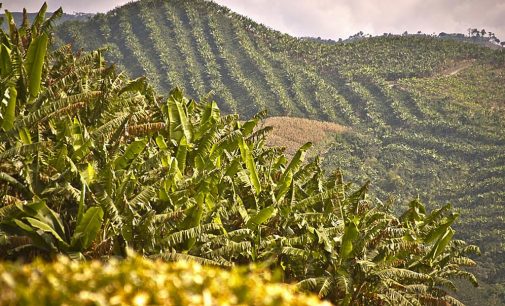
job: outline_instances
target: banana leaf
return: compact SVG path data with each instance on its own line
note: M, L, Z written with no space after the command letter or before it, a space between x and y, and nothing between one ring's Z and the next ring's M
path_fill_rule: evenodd
M269 206L260 210L258 213L249 218L249 219L246 224L246 227L252 230L256 229L258 226L266 222L267 221L277 213L277 209L273 206Z
M114 165L116 170L124 169L128 168L131 164L140 154L144 149L148 143L148 139L144 138L133 142L127 147L123 155L118 158L114 161Z
M261 191L261 186L258 175L255 162L253 158L252 154L248 146L245 142L243 138L241 138L243 137L239 138L239 145L242 157L243 162L246 164L246 167L249 173L249 178L254 188L256 194L259 194Z
M40 91L40 86L41 84L43 67L47 50L48 44L49 39L47 34L43 33L32 41L28 49L25 65L26 70L28 75L29 85L29 91L31 98L37 97Z
M359 232L355 223L354 220L348 220L345 225L344 232L344 236L343 234L341 243L340 252L340 258L343 260L347 259L352 253L354 248L353 244L359 235Z
M75 250L83 250L87 249L96 237L101 227L104 215L104 211L99 207L90 207L84 214L78 224L76 228L72 237L71 244L71 248Z

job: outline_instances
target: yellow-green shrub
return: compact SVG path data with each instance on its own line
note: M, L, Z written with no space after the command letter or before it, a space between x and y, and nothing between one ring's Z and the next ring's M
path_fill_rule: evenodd
M9 263L0 263L0 305L331 305L327 302L320 301L316 296L299 293L294 286L272 283L268 274L248 273L236 268L229 271L184 261L170 263L154 261L137 256L130 257L124 260L111 260L105 263L98 261L83 262L73 261L63 256L51 263L38 261L25 265Z

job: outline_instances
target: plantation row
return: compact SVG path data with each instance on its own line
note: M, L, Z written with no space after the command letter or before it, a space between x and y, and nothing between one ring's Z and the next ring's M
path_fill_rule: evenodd
M463 217L462 232L463 237L474 237L473 219L484 215L484 210L504 204L504 198L496 195L505 188L505 176L502 170L505 141L503 114L505 71L505 53L475 45L423 36L399 36L377 37L344 44L321 44L313 41L297 39L275 31L208 1L145 0L96 16L88 22L68 23L56 30L59 43L72 42L75 49L84 48L90 50L106 45L111 51L104 56L134 77L144 75L163 93L179 85L192 97L201 98L211 91L220 108L226 113L237 112L247 118L266 108L270 115L286 115L330 121L349 127L350 134L342 136L327 150L323 163L329 169L340 167L347 173L352 173L355 181L361 183L371 177L374 181L374 194L384 199L391 193L404 195L397 200L403 206L408 198L419 196L426 201L450 202L470 212ZM496 230L483 233L488 237L474 241L500 240L505 233L503 223L494 220L491 215L484 218ZM503 254L483 243L484 262L502 262ZM500 273L504 273L505 266L499 264L495 273L487 274L487 280L493 282ZM111 29L117 29L119 35L111 35Z

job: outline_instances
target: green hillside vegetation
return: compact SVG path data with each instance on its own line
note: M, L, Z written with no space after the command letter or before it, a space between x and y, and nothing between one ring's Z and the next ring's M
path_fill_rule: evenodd
M127 301L140 304L167 298L160 289L172 290L177 284L182 290L171 296L183 304L190 298L207 300L217 294L214 283L204 283L213 276L199 274L198 265L193 265L193 273L181 276L177 265L163 265L159 261L189 261L223 269L254 263L272 271L284 282L295 284L297 290L309 291L338 305L430 304L439 305L462 305L453 295L458 280L477 287L477 279L465 269L476 264L470 257L479 253L479 248L455 237L454 225L460 215L449 205L427 208L417 198L404 207L394 207L392 202L375 199L368 193L369 183L357 186L344 180L342 172L325 173L318 158L306 160L306 154L312 144L306 143L288 160L282 148L265 146L265 135L270 129L258 127L264 113L241 122L237 114L222 114L216 102L205 98L198 102L187 98L178 87L162 98L144 78L131 79L105 62L102 50L74 53L68 45L54 50L51 41L51 19L44 20L45 4L32 25L26 24L18 29L8 13L9 33L0 30L0 90L3 94L0 112L0 199L0 268L6 303L52 304L56 301L85 302L86 298L108 299L103 304ZM282 286L251 288L249 280L244 284L233 282L233 275L216 269L204 269L216 277L231 276L215 298L226 297L247 303L283 304L274 300ZM35 289L47 300L30 300ZM144 258L127 258L131 249ZM156 264L157 282L150 278ZM193 294L201 285L209 290ZM16 260L22 263L12 265L5 260ZM90 259L102 260L89 263L83 262ZM125 260L118 264L114 258ZM102 288L110 280L110 287Z
M393 35L361 39L355 42L330 44L297 38L269 29L212 2L200 0L184 1L143 0L96 16L87 23L67 23L56 31L60 44L71 42L74 48L94 49L105 45L111 50L106 57L133 76L146 75L155 87L164 92L177 85L197 99L212 90L216 101L225 113L237 112L248 118L264 108L273 116L292 116L328 121L348 127L350 132L338 135L333 145L322 149L324 168L334 169L340 167L356 182L373 181L373 194L383 199L392 194L402 206L411 198L419 196L425 202L452 202L462 213L461 236L479 245L483 252L480 276L483 281L495 284L504 283L505 270L503 206L505 202L505 128L503 119L505 52L472 44L422 35L397 36ZM487 296L504 301L503 288L497 285L494 292L483 292L482 297Z

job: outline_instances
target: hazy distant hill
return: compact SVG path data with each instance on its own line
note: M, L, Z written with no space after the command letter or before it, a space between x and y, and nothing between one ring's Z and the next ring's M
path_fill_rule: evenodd
M227 112L236 111L247 117L265 108L273 115L291 116L330 121L344 127L345 132L336 134L334 141L324 148L324 165L328 168L340 167L362 182L371 178L378 197L385 199L391 194L397 197L399 205L416 196L427 202L452 203L460 209L461 219L459 236L479 245L483 252L478 270L482 282L494 285L460 292L469 304L496 304L505 301L505 248L504 244L505 164L505 52L453 40L419 35L372 37L349 43L324 43L310 39L298 39L256 23L212 2L200 0L184 1L145 0L128 4L105 14L99 14L86 21L70 21L57 29L59 43L73 43L74 48L92 49L106 45L109 49L108 58L135 76L146 75L162 92L178 85L196 99L212 91L221 108Z
M505 48L505 42L501 42L495 35L494 33L489 32L488 36L484 36L481 34L476 35L474 32L471 36L460 33L448 33L442 32L438 34L427 34L419 32L415 34L409 34L407 31L400 35L400 34L385 33L381 36L390 37L397 37L402 36L427 37L439 39L444 40L452 40L460 42L470 43L494 49L498 50L499 49ZM321 39L321 38L304 37L303 39L312 40L321 43L350 43L355 42L360 40L372 38L372 36L368 34L365 34L361 31L356 34L351 36L346 39L339 39L339 41Z
M64 13L61 17L61 18L56 21L56 24L60 24L66 21L85 21L87 20L95 14L83 13L78 13L70 14ZM23 13L21 12L11 12L17 25L21 24L23 19ZM35 18L37 14L38 13L29 13L27 14L29 22L31 23ZM5 30L9 27L4 19L4 23L2 24L2 28ZM53 14L51 13L46 13L47 18ZM5 14L0 14L0 18L4 18Z

